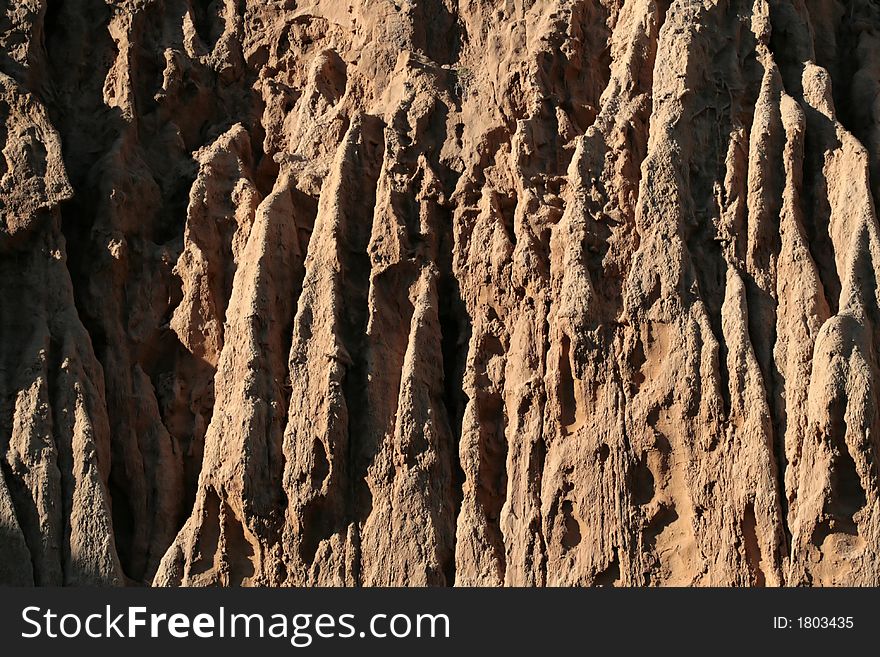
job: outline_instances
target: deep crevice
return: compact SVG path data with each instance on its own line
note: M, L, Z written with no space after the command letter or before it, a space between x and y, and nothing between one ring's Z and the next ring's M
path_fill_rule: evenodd
M453 527L456 527L463 499L463 488L466 477L460 460L460 447L464 410L467 402L463 384L466 364L467 348L472 332L471 321L462 298L458 280L454 274L452 261L453 257L452 223L448 211L443 210L440 228L438 264L440 273L438 288L439 300L438 312L441 335L441 352L444 382L443 403L449 423L452 440L450 447L453 495L452 504ZM448 586L454 585L456 576L456 544L457 534L454 528L451 559L443 571Z

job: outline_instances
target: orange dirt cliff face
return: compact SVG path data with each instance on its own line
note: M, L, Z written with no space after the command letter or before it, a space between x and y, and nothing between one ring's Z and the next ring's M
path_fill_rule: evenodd
M880 5L874 0L15 0L0 5L0 583L47 585L641 586L648 585L783 586L880 585L880 230Z

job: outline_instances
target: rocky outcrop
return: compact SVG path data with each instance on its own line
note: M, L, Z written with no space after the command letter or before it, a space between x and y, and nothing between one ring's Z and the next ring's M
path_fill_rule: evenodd
M451 586L880 585L880 414L880 230L880 7L872 0L460 0L212 0L21 0L0 7L0 582L18 584Z

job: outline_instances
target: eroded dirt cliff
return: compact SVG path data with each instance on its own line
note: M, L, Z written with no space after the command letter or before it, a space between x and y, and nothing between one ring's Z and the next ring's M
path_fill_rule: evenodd
M880 232L880 3L869 0L2 0L0 15L0 582L21 584L288 585L880 585Z

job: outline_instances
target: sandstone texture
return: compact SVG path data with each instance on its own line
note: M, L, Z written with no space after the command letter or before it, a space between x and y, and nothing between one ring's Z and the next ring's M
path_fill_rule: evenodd
M0 5L0 583L33 585L416 586L795 586L880 585L880 2L867 0L1 0Z

